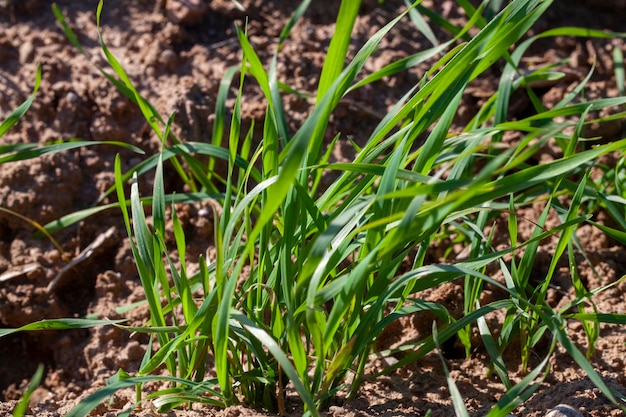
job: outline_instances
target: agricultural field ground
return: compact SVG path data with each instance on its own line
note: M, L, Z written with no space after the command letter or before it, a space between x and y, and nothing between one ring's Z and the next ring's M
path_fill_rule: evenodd
M264 64L269 62L281 30L298 4L289 0L247 0L244 13L228 0L196 1L106 0L102 14L102 36L142 94L164 115L176 111L173 129L181 139L200 142L210 135L220 81L230 66L240 65L241 51L233 24L246 25L249 38ZM152 154L159 151L160 141L150 131L138 107L119 92L97 70L94 63L107 68L98 43L94 1L57 0L57 4L84 47L83 55L70 43L55 18L49 2L41 0L0 1L0 120L31 95L39 61L43 72L41 86L30 110L2 139L0 144L43 143L64 139L125 142ZM47 318L90 316L109 319L128 318L131 325L141 325L149 315L144 307L120 314L118 307L144 299L120 209L110 209L54 233L63 253L48 239L37 236L31 223L6 213L0 213L0 328L18 327ZM45 365L44 378L32 396L30 415L63 416L121 368L130 373L138 371L149 337L110 326L89 329L17 333L0 339L0 415L10 415L40 362ZM76 149L39 158L3 164L0 173L0 206L43 225L93 205L114 183L113 162L119 152L124 170L141 162L143 156L118 147L105 145ZM384 416L451 416L454 412L440 358L434 354L365 383L354 401L337 396L322 414L329 417ZM557 37L536 42L521 61L530 68L566 60L558 66L564 77L540 82L532 88L546 107L556 104L596 66L584 92L588 99L618 96L613 50L624 47L624 40ZM331 161L351 161L355 142L359 146L404 93L430 69L423 65L383 79L347 95L335 109L328 128L328 142L341 131ZM314 92L331 37L339 1L314 1L280 50L278 78L297 91ZM568 355L559 349L549 363L550 373L534 395L513 412L515 416L540 417L561 403L580 409L583 416L623 416ZM483 416L506 392L495 373L488 374L488 355L477 346L468 359L458 342L444 347L446 362L471 415ZM560 25L626 32L626 6L623 2L558 0L533 27L529 36ZM577 257L579 275L591 290L612 282L626 274L626 247L587 224L576 231L586 255ZM626 328L621 324L603 324L591 362L607 386L626 395ZM407 20L392 29L363 70L368 73L429 46L428 41ZM214 237L212 212L200 203L180 205L177 212L187 237L189 260L210 252ZM349 56L406 7L402 0L365 1L357 20ZM452 128L465 125L498 88L497 64L471 83L464 96ZM375 343L378 350L392 349L430 334L432 317L419 313L389 326ZM245 132L255 120L254 137L262 137L265 98L252 81L244 89L241 109ZM427 300L444 304L452 314L463 314L462 281L451 281L423 294ZM267 413L241 405L222 410L194 404L191 410L168 411L167 416L257 417ZM566 278L568 267L566 258L559 265L547 301L557 308L572 300L574 289ZM626 281L593 298L600 312L626 314ZM296 131L314 104L311 98L292 94L284 102L290 129ZM622 119L586 127L585 137L602 137L603 144L625 137L626 127ZM134 391L127 389L95 409L93 416L115 416L133 400ZM448 263L466 256L462 247L449 239L431 252L432 262ZM520 240L529 239L543 206L534 204L519 211ZM548 237L539 247L532 275L545 276L556 241ZM466 20L455 1L423 1L453 23ZM511 120L528 116L534 109L527 96L513 94L508 116ZM584 352L587 341L581 322L571 322L566 332ZM533 158L537 165L559 158L560 149L545 146ZM519 353L513 345L503 353L512 377L524 377L514 364ZM166 192L185 189L178 175L165 172ZM287 395L287 416L302 415L301 405L295 394ZM507 244L507 225L495 223L494 246ZM365 372L372 374L402 357L374 359ZM62 269L90 245L95 250L70 269ZM139 188L148 195L152 180L140 176ZM544 347L540 342L530 364L537 365ZM155 411L146 406L133 415L150 416ZM110 193L100 204L116 203L116 196ZM615 155L606 155L602 163L615 165ZM434 28L435 37L450 37L443 30ZM602 211L593 220L611 222ZM497 297L496 289L487 289L483 295ZM327 175L323 187L334 179Z

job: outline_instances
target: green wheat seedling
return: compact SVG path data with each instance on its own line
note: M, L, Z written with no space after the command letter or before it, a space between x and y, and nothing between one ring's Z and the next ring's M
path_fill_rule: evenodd
M376 376L365 374L378 337L393 321L426 310L438 317L432 335L398 349L404 356L383 374L420 359L457 336L469 355L474 348L470 335L477 326L494 368L508 390L489 415L503 415L528 398L545 378L548 360L557 345L562 345L607 397L617 404L624 397L608 389L589 361L566 336L565 320L582 320L591 347L602 323L626 323L625 315L598 312L590 298L614 284L589 291L575 272L576 228L587 221L597 207L608 208L612 216L624 216L615 194L623 184L616 170L613 185L592 183L587 176L600 157L626 149L626 139L581 150L581 130L595 110L626 104L626 97L588 101L581 98L585 81L554 107L546 110L528 84L532 81L558 79L557 64L523 74L519 63L531 43L542 37L562 35L608 37L617 35L574 28L554 29L517 44L552 2L543 0L513 0L497 13L496 2L484 1L476 9L466 0L458 3L468 14L468 24L458 28L417 2L381 29L347 61L349 44L360 1L342 1L337 20L337 28L326 55L312 111L298 130L291 133L281 98L294 92L277 78L281 46L311 1L302 2L279 37L276 51L266 68L241 27L236 30L243 54L241 66L227 70L218 94L212 135L203 142L186 142L172 133L175 115L164 118L137 92L132 80L106 46L100 27L101 1L97 10L99 42L114 75L100 69L113 85L137 104L161 144L161 151L125 173L119 156L115 164L115 185L107 192L116 192L150 313L148 322L128 330L149 333L152 339L137 376L120 370L105 387L78 405L69 416L84 416L116 390L135 386L138 405L150 399L163 411L195 401L225 407L242 401L284 413L286 389L295 389L307 413L314 416L339 391L353 398L363 382ZM432 63L421 81L407 91L365 140L350 163L330 163L333 144L344 139L338 131L330 144L324 143L333 110L347 93L424 62ZM175 203L202 201L214 210L214 257L188 261L184 233L176 215ZM361 71L385 35L402 20L410 20L434 45L365 76ZM451 133L454 119L468 85L499 60L506 63L497 91L462 130ZM255 144L252 131L242 132L243 86L252 81L260 87L267 103L261 143ZM576 298L564 309L555 312L545 298L558 261L563 255L569 259ZM460 279L464 284L464 315L456 318L444 305L424 300L423 292ZM447 264L427 264L429 250L443 236L455 236L470 246L468 259ZM517 237L517 209L540 201L546 205L531 237L522 243ZM537 284L529 277L541 239L558 241L547 275ZM525 90L537 113L521 120L507 121L510 96L515 89ZM485 229L504 215L508 218L511 247L496 252ZM521 347L520 358L527 376L513 384L501 353L518 340ZM168 160L192 192L166 196L163 181L164 162ZM536 166L529 159L553 138L563 150L562 158ZM99 206L62 218L50 228L63 227L112 206ZM140 196L136 178L155 170L152 196ZM487 284L501 290L506 297L481 306L480 295ZM546 355L533 369L529 359L542 338L549 341ZM453 38L441 43L434 38L425 18L449 31ZM165 243L166 224L173 224L177 265ZM485 316L499 310L506 318L499 328L490 328ZM106 323L82 320L53 322L53 326L88 326ZM463 400L449 380L457 415L465 415ZM485 274L487 266L497 264L505 276L502 283ZM54 10L70 40L84 53L60 12ZM558 212L561 223L549 230L545 225L550 210ZM145 396L141 385L159 380L164 387ZM504 133L515 131L521 137L515 146L503 144ZM218 176L213 169L218 158L229 164L225 177ZM339 177L325 189L319 184L330 169ZM600 228L613 236L624 236L624 219L617 228ZM233 109L225 108L234 81L238 81ZM190 276L187 265L198 260L201 272ZM130 199L123 191L131 180Z
M40 383L44 373L44 366L40 364L37 369L20 400L16 406L13 412L13 417L23 417L26 413L28 409L30 397L31 397L33 393Z
M338 18L338 28L321 75L316 107L298 132L290 136L276 78L277 53L266 71L242 30L238 32L244 55L240 70L240 88L231 117L228 152L229 172L224 182L227 189L216 212L216 256L195 280L171 267L172 287L166 275L167 255L163 242L165 197L162 192L162 161L168 149L166 133L157 132L165 147L158 160L152 209L154 229L147 227L135 185L131 190L132 226L127 214L127 228L136 243L133 249L151 309L151 325L161 348L145 362L140 374L148 373L164 363L172 375L202 383L206 373L204 352L210 351L215 363L211 401L199 395L197 385L178 384L158 394L158 405L167 408L192 400L232 405L240 399L281 409L285 386L291 380L309 411L315 415L318 406L345 387L353 396L364 378L364 369L376 337L392 321L425 308L435 311L446 326L440 333L442 340L449 339L494 310L525 311L513 324L505 321L503 335L524 333L528 338L523 359L547 328L559 334L543 302L547 283L531 294L522 275L502 285L481 273L487 264L501 259L504 253L475 252L471 260L454 266L423 265L425 251L438 229L478 214L480 229L486 225L487 213L502 210L497 200L514 196L525 203L559 190L562 179L604 154L624 147L624 140L576 154L572 144L562 159L538 167L525 163L540 145L572 124L552 122L556 116L583 116L587 111L625 102L624 98L572 105L567 101L551 110L538 109L538 115L511 124L502 118L508 105L508 89L517 88L526 80L519 78L514 86L505 84L461 136L449 137L448 133L465 87L500 56L506 55L513 71L522 54L507 56L510 44L521 37L549 4L545 2L513 2L490 22L480 22L480 8L466 27L456 31L457 38L464 37L470 24L479 24L482 32L444 54L419 87L410 91L377 127L351 164L328 164L323 139L331 112L346 92L432 57L452 45L452 41L385 68L357 83L356 76L384 34L403 17L394 20L370 40L344 69L347 44L358 7L353 3L343 3ZM470 301L466 316L455 320L444 308L419 301L419 292L465 276L469 300L475 300L484 281L510 292L512 298L476 308ZM255 78L268 100L261 147L252 150L249 133L240 132L241 87L249 76ZM507 254L525 245L528 253L535 252L540 239L558 232L565 243L574 228L587 218L575 215L576 201L562 227L537 233L528 243L514 244ZM498 139L505 130L518 130L526 133L519 147L495 154ZM326 190L316 190L325 168L340 171L340 178ZM411 271L398 275L401 263L415 246L420 248ZM417 351L401 362L417 359L435 348L431 338L424 340ZM110 54L106 54L126 88L136 94L129 79ZM308 3L304 1L281 36L277 50ZM411 149L418 136L432 128L425 143L416 152ZM528 396L537 384L521 386L515 401ZM184 323L176 322L172 313L177 307L183 310ZM217 108L218 126L225 126L225 109ZM480 157L488 162L478 175L473 168ZM538 72L529 76L538 79L553 77L551 73ZM250 166L258 160L262 168L256 177ZM177 232L178 249L184 256L184 240ZM245 265L251 267L246 280L239 282ZM495 344L505 348L511 341L501 337ZM117 171L118 193L125 175ZM148 104L139 105L155 121ZM486 122L494 115L497 123L491 128ZM238 156L249 164L236 164ZM491 137L494 146L483 144ZM232 71L225 82L235 79ZM350 373L352 384L344 384Z

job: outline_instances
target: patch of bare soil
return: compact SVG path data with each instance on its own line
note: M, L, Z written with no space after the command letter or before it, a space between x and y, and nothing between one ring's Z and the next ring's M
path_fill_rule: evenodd
M226 69L239 63L240 55L233 24L249 18L248 32L257 50L266 58L274 49L278 35L297 2L252 0L243 2L248 12L240 12L229 0L106 1L103 14L103 36L113 53L118 57L141 92L165 115L176 110L176 131L184 140L205 141L210 133L217 89ZM30 94L38 61L43 65L43 82L36 101L24 120L2 139L2 143L44 143L58 139L113 140L128 142L152 154L160 147L157 139L151 135L138 109L97 72L92 63L104 64L97 42L94 2L57 1L88 53L85 57L72 47L56 23L47 1L37 0L0 0L0 115L4 117ZM121 317L114 308L143 298L119 212L113 209L55 234L63 254L47 240L33 237L34 228L16 217L0 214L0 306L0 327L17 327L43 318L76 317L92 314L113 319ZM138 369L147 339L110 327L77 331L22 333L0 339L0 413L8 416L39 363L46 364L45 379L36 393L29 413L40 416L63 416L80 400L100 386L121 367L132 373ZM141 161L140 156L111 146L98 146L1 166L0 177L0 205L43 224L92 205L113 182L112 163L119 151L125 170ZM328 416L423 416L430 408L434 417L454 414L439 358L429 357L364 385L355 401L336 399L324 414ZM613 73L612 48L623 48L621 40L555 39L540 43L529 54L528 63L536 65L570 57L566 79L537 89L547 106L556 102L586 75L596 58L596 70L586 92L592 98L617 96ZM314 2L282 50L279 66L280 78L299 90L314 91L340 1ZM551 359L551 374L538 392L515 413L519 416L541 416L560 403L569 404L588 416L622 416L562 351ZM425 68L416 68L353 93L341 103L329 130L361 143L398 98L424 74ZM496 378L487 376L487 359L481 350L464 360L457 347L451 346L446 353L447 363L472 415L481 416L502 396L503 388ZM626 32L626 9L618 2L559 0L535 28L535 33L556 26L576 25ZM591 289L612 282L626 273L626 248L585 227L578 232L589 258L580 262L580 273ZM626 331L621 326L603 325L593 364L607 385L625 394ZM408 23L393 30L366 68L367 72L429 46ZM357 48L404 7L403 1L391 0L381 3L365 0L352 47ZM205 252L212 245L212 222L198 206L181 207L181 217L188 236L190 258ZM378 345L387 349L402 341L415 340L431 327L429 317L416 317L389 329ZM459 114L460 121L469 119L497 86L496 70L472 84ZM600 311L626 313L626 284L622 284L602 293L596 301ZM264 414L242 406L221 410L197 406L193 409L170 412L170 416L256 416ZM252 86L247 86L242 115L248 120L262 121L264 106L261 94ZM292 130L298 129L312 102L294 95L285 98ZM48 285L68 261L101 236L96 253L63 276L51 289ZM446 284L429 295L452 310L462 302L460 284ZM115 415L132 401L132 393L122 392L96 410L95 415ZM455 1L424 1L450 19L459 18ZM594 133L608 140L623 136L623 123L597 126ZM521 96L514 99L510 117L521 117L531 110L531 104ZM565 285L553 292L555 306L573 297L573 289ZM583 349L586 342L580 325L571 324L567 331ZM345 138L335 150L335 159L345 158L351 147ZM180 191L182 184L172 174L167 187ZM135 311L129 318L139 324L145 317L145 311ZM299 415L298 401L290 397L291 415ZM551 249L549 241L541 250L547 263ZM539 206L522 215L536 220ZM538 162L555 157L547 148ZM370 369L372 373L385 364L374 362ZM547 265L537 264L538 278ZM137 411L137 415L151 415L150 409ZM500 230L506 243L506 226ZM600 276L592 274L593 264Z

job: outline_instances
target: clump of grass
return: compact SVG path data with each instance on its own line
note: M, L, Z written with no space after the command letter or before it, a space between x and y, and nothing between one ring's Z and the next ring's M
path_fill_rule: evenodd
M569 28L551 30L516 45L552 1L513 0L498 13L487 0L477 8L460 1L470 20L458 28L416 2L377 33L344 65L359 1L342 1L335 32L321 73L314 109L296 133L290 133L276 69L281 45L310 2L302 2L284 29L267 70L241 28L237 32L243 53L242 65L228 72L218 95L213 135L206 143L184 142L170 131L175 117L162 118L137 91L98 33L105 57L118 77L105 74L122 92L136 102L162 144L161 152L124 174L119 156L115 165L115 187L150 312L150 323L130 330L149 333L159 347L154 355L149 348L137 376L120 371L107 387L85 400L69 415L84 415L115 390L132 386L137 388L137 405L149 398L163 411L194 401L225 407L241 401L284 412L284 390L293 385L310 416L342 389L352 398L366 379L365 370L377 338L390 323L419 311L430 310L440 320L430 336L418 341L401 361L381 372L389 372L423 357L457 335L469 353L472 347L470 332L477 325L496 372L508 390L489 415L504 415L531 395L546 374L546 365L557 344L562 345L609 399L617 404L625 398L607 387L588 361L601 322L626 323L625 315L599 313L590 298L610 286L589 291L577 275L574 254L578 250L574 231L587 222L614 236L624 236L624 220L618 220L621 231L590 222L591 207L605 207L615 218L624 215L615 203L613 191L623 190L618 171L614 188L587 180L599 157L625 149L626 139L581 150L581 132L593 110L626 104L626 98L576 101L585 83L551 109L544 108L527 83L561 76L547 67L523 75L518 66L525 51L537 38L560 35L613 36L602 32ZM333 144L323 142L332 112L346 93L431 59L435 62L419 84L410 89L376 127L351 163L329 163ZM185 237L173 203L198 200L210 201L215 210L215 259L200 259L200 273L188 275ZM435 45L359 79L360 71L387 32L407 15ZM459 134L450 131L464 92L470 82L503 57L507 62L497 91ZM264 93L267 103L262 142L255 149L251 132L241 132L242 87L252 77ZM426 264L426 255L443 231L466 236L470 258L453 264ZM558 259L567 255L577 298L558 312L545 299ZM455 318L444 305L423 300L424 291L463 278L465 316ZM539 286L531 283L530 272L541 240L555 235L558 241L547 273ZM541 200L546 206L530 239L520 242L517 230L517 209ZM505 119L512 90L527 89L537 114L515 122ZM518 338L521 342L521 361L528 376L514 385L501 353ZM193 193L170 196L164 194L163 161L170 160ZM485 230L506 213L511 247L496 252ZM586 358L563 331L566 320L582 320L590 342ZM554 138L564 155L550 163L534 165L529 158ZM165 244L166 205L172 205L171 216L180 266L174 263ZM137 176L156 167L152 198L143 201L137 188ZM550 338L548 353L538 366L529 370L529 356L543 336ZM444 43L435 40L422 15L449 30L455 38ZM481 306L480 296L486 283L501 289L508 297ZM239 89L228 121L226 96L238 71ZM141 384L158 379L170 385L143 398ZM485 315L501 310L506 318L499 329L489 328ZM216 158L228 162L228 174L221 179L211 169ZM338 179L325 190L318 186L327 170L338 171ZM484 274L488 265L497 264L505 277L502 283ZM449 380L457 415L466 414L461 396ZM521 136L516 146L503 146L503 134L515 130ZM545 228L549 211L556 211L562 223L550 229ZM60 220L61 227L103 208L97 208ZM72 42L81 48L59 11L55 11ZM505 262L504 256L524 251L520 261ZM150 226L142 206L149 201L152 205ZM221 148L226 125L230 124L227 147ZM124 192L125 182L132 177L129 202ZM170 376L152 375L163 364ZM199 154L213 158L207 165L198 161ZM474 36L467 35L472 26L479 30ZM224 192L218 193L215 183L222 183ZM96 10L99 25L102 1Z

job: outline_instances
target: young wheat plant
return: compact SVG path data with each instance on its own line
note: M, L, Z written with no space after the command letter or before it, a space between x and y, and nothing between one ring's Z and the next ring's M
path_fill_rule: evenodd
M553 68L541 68L525 74L518 68L526 50L540 38L559 36L613 37L617 34L574 28L554 29L529 38L524 36L552 2L548 0L513 0L501 9L488 0L477 8L458 0L468 17L467 24L459 28L416 1L368 40L346 64L347 52L360 1L343 1L320 77L314 107L298 131L290 132L282 97L294 91L283 87L276 74L282 44L311 1L303 1L284 28L271 61L264 66L242 28L236 29L243 55L241 65L228 71L217 97L213 135L203 143L186 141L170 131L176 115L164 118L139 93L98 32L102 50L115 75L101 71L121 91L138 105L162 145L161 151L125 173L119 156L115 163L116 191L150 312L149 323L128 330L149 333L156 350L148 349L137 376L120 371L107 386L77 406L69 415L84 416L115 390L135 386L138 405L149 398L162 411L195 401L225 407L244 401L284 413L285 390L294 388L312 417L340 390L352 398L369 375L365 372L379 334L394 321L427 309L439 319L430 336L400 349L410 353L380 373L387 373L418 360L456 336L470 355L472 328L478 329L495 371L507 390L488 416L505 415L530 396L546 376L548 359L560 344L610 400L623 406L624 397L608 388L587 359L565 333L566 320L581 320L593 351L600 322L626 324L626 315L599 313L590 298L609 286L588 291L577 274L574 253L580 249L574 233L579 226L588 223L625 242L623 174L616 168L613 185L592 182L588 176L602 155L625 151L626 139L582 149L582 132L596 110L626 104L625 97L589 101L580 98L587 79L552 108L544 108L527 83L561 77ZM332 112L348 92L430 61L430 69L383 118L350 163L330 163L332 144L325 141ZM188 275L185 238L174 204L208 200L215 209L215 258L199 258L200 273ZM435 45L362 77L362 68L394 25L412 23ZM452 126L467 86L497 62L505 63L498 88L466 126L453 132ZM242 132L243 85L253 79L267 100L262 141L255 148L251 131ZM559 258L568 257L576 299L558 311L548 304L546 295ZM426 255L444 234L465 236L470 258L450 264L428 264ZM443 304L424 301L423 292L462 278L464 285L464 316L455 318ZM529 278L541 240L554 236L558 240L547 274L537 286ZM530 239L518 239L518 209L541 200L546 206ZM532 97L536 113L521 120L506 120L512 91L522 89ZM501 353L517 339L521 344L520 359L527 376L516 384L510 377ZM170 161L192 191L166 196L163 181L164 161ZM496 251L487 228L503 217L507 220L511 247ZM533 164L530 158L552 139L561 147L563 156L546 164ZM155 168L153 193L148 200L140 196L136 179ZM616 219L619 229L590 222L592 211L603 207ZM58 220L49 230L67 225L112 206L99 206ZM548 338L548 351L537 366L531 369L529 357L540 340ZM172 220L179 266L173 261L165 242L166 224ZM498 287L507 297L482 305L480 300L484 286ZM453 39L439 43L426 21L449 30ZM451 378L449 383L458 416L468 414ZM165 388L144 396L141 384L153 381L169 382ZM497 328L490 328L485 315L500 310L505 320ZM60 11L54 9L70 40L83 51ZM233 82L240 81L232 110L225 107ZM557 211L561 223L548 230L545 219L551 211ZM321 179L332 169L338 177L327 189L320 186ZM487 265L497 265L505 279L497 280L486 273ZM516 132L520 138L513 147L502 142L506 132ZM224 178L212 171L217 159L229 167ZM94 321L64 321L57 325L102 325ZM144 204L151 204L151 222L144 213ZM123 188L132 177L129 199ZM522 258L505 261L523 250ZM155 372L164 365L167 376ZM97 8L98 26L103 4ZM338 140L342 132L329 132Z

